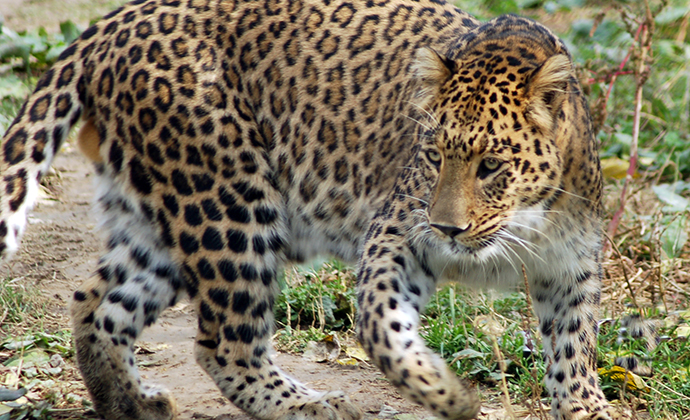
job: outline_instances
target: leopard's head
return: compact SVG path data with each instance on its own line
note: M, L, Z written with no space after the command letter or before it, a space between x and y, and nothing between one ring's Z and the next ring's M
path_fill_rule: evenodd
M428 118L420 130L422 140L416 163L430 190L425 215L428 229L439 239L466 253L476 253L502 241L518 243L535 230L554 201L563 193L562 182L563 175L562 152L568 145L568 130L564 126L564 103L576 82L570 59L565 51L555 51L550 43L549 48L535 47L535 38L517 33L475 43L456 58L450 58L428 49L419 50L416 71L423 83L422 104Z

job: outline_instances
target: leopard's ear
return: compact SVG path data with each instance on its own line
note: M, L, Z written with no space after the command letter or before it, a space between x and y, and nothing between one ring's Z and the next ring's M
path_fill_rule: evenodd
M412 68L415 78L421 82L421 87L418 93L419 105L425 105L431 98L437 94L441 86L452 77L453 74L457 72L458 65L454 60L447 57L430 48L426 47L417 50L415 61Z
M430 48L426 47L418 50L416 54L416 61L414 67L415 76L425 82L439 85L448 80L457 70L457 63L453 60L445 56Z
M569 82L573 74L572 66L569 57L560 53L549 58L533 72L526 82L526 92L525 96L528 104L526 111L526 118L531 122L547 132L553 129L556 116L565 97Z

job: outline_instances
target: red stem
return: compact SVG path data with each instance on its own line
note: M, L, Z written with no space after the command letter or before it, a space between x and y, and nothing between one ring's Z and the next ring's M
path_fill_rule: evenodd
M634 72L632 71L617 71L614 73L609 75L605 75L605 76L599 79L593 78L588 79L587 82L588 84L592 84L598 81L601 82L613 82L617 76L623 75L634 74Z
M620 201L620 205L613 217L608 226L608 232L609 238L613 239L618 227L623 214L626 201L626 195L629 183L633 178L636 171L638 158L637 142L639 135L639 123L641 108L642 94L644 79L638 77L635 98L635 105L633 131L629 166L626 172L626 176L623 187L621 191ZM646 26L643 22L639 27L635 36L636 43L643 27L646 32ZM646 34L643 37L641 48L651 48L647 43ZM645 65L644 60L645 55L643 51L640 67L640 75L643 71ZM632 51L633 43L626 59L620 68L624 65ZM604 246L604 253L608 248L608 241ZM614 84L612 80L610 87Z
M610 95L614 84L616 80L618 75L623 73L621 73L624 67L627 63L633 51L634 45L637 41L642 30L645 25L643 22L638 28L634 37L634 40L630 47L628 52L626 56L620 65L618 72L614 73L612 77L611 76L611 81L609 85L605 99L605 104L607 104Z

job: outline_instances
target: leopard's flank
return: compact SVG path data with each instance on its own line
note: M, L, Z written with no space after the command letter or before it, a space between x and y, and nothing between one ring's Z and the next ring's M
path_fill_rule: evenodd
M302 261L324 253L358 264L358 336L366 351L402 394L444 419L470 419L478 415L479 396L424 345L418 334L419 313L440 282L451 280L487 287L512 287L522 283L522 266L526 270L548 362L546 380L555 419L611 419L613 414L599 387L596 369L597 313L600 295L600 168L588 110L564 44L546 28L530 20L506 15L483 24L442 0L236 0L137 0L107 15L81 35L42 77L0 145L0 250L5 257L16 250L40 182L74 123L83 121L78 145L94 163L99 185L96 198L107 237L106 249L93 275L73 294L72 317L79 367L99 415L107 419L169 419L175 417L174 399L164 390L141 382L132 347L143 329L186 294L192 299L198 316L195 358L229 400L257 419L359 419L362 414L341 391L317 392L297 382L273 363L270 348L277 273L286 262Z

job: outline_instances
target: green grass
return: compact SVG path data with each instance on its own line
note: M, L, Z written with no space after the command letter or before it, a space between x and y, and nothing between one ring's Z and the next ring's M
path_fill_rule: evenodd
M5 278L0 281L0 335L15 326L40 318L45 314L45 308L40 296L40 292L33 286L25 284L21 278L13 279Z
M315 327L322 331L327 330L342 330L352 327L354 319L353 315L356 299L354 287L355 283L355 276L338 261L325 262L320 268L296 266L286 272L279 281L281 288L281 294L277 299L275 309L276 317L283 326L290 327ZM291 316L288 323L288 312Z
M534 408L547 394L541 385L546 367L542 358L540 336L536 331L537 321L528 305L523 293L498 294L494 292L465 291L462 287L450 285L442 288L432 298L424 312L420 334L431 348L440 354L459 375L498 393L501 380L505 377L513 404L527 404ZM680 311L673 322L669 321L659 329L658 336L665 338L648 354L645 340L621 340L619 318L602 323L599 338L599 368L612 369L616 357L633 355L641 359L651 359L653 376L640 378L648 388L637 390L602 375L602 387L610 400L624 399L626 403L650 414L652 419L683 419L690 415L690 345L683 327L687 327L690 313ZM325 278L350 278L353 273L341 267L334 271L334 263L327 263L319 270L310 270L305 276L297 276L287 290L295 311L319 313L319 297L342 292L338 283ZM321 330L312 318L302 318L309 321L298 327L294 316L291 328L282 328L276 336L277 345L281 350L302 351L308 341L319 341L331 330L342 329L342 321L353 318L354 313L348 313L335 322L326 322ZM276 312L279 324L286 325L285 310L278 308ZM665 319L663 311L655 311L649 317Z
M35 84L37 79L32 77L27 77L26 75L10 73L0 77L0 132L4 133L12 122L15 116L19 111L23 103L26 96L31 92L32 88Z
M523 294L517 293L498 297L490 293L456 292L460 288L449 286L439 291L428 306L422 334L429 346L439 352L459 374L478 382L494 386L505 373L513 400L517 402L529 399L536 401L544 396L541 384L545 368L541 355L540 336L533 331L537 321L527 306ZM690 415L690 347L687 337L677 333L680 328L687 325L690 314L684 312L677 322L662 326L657 335L665 338L650 354L646 350L647 343L643 339L626 341L620 340L618 319L603 324L599 337L599 368L611 368L616 357L634 355L640 358L651 358L653 377L643 379L649 389L637 391L625 390L622 382L607 381L604 377L602 384L605 393L612 399L617 399L623 394L635 401L644 401L652 417L658 419L683 419ZM496 341L502 358L507 361L507 369L502 372L492 346ZM534 344L535 352L524 351L525 341ZM454 300L450 298L454 295L458 297Z
M21 398L12 402L0 402L0 420L47 419L57 418L55 414L65 412L61 407L66 405L66 395L62 390L68 387L67 382L55 384L64 378L64 369L50 356L59 355L63 360L70 358L74 355L71 343L72 337L70 330L57 329L54 333L47 332L46 319L49 312L45 306L46 302L37 288L21 278L0 280L0 361L4 374L0 376L0 387L11 389L24 388L33 393L32 399ZM15 376L17 370L21 370L21 375Z
M547 396L542 384L545 367L541 354L540 336L536 330L538 324L522 292L504 294L468 291L459 286L448 285L442 288L431 299L424 312L420 334L431 348L440 354L459 375L498 393L502 377L507 380L507 388L514 403L538 407L537 403ZM650 414L652 419L685 419L690 413L690 358L690 346L684 329L690 319L690 312L677 311L674 318L666 318L662 309L647 312L648 318L668 319L658 332L658 336L665 338L649 354L645 340L622 340L620 333L620 317L602 323L599 338L599 368L608 369L613 368L616 357L633 355L641 359L650 359L654 376L640 378L647 388L635 390L602 374L602 387L610 400L624 399L626 403ZM296 269L287 275L283 292L276 309L278 324L283 326L276 335L276 345L280 350L301 352L309 341L321 341L330 331L347 330L354 315L353 271L330 261L318 269ZM319 313L332 313L333 301L350 301L342 307L337 317L327 316L323 325L319 321ZM291 324L287 328L286 305L291 304Z
M447 286L440 290L432 299L425 312L421 334L431 349L435 350L451 364L451 368L475 381L494 384L501 379L502 374L498 361L503 360L506 364L505 374L519 384L527 377L531 382L532 366L536 363L540 364L539 371L543 372L543 364L540 357L533 352L539 353L535 339L536 334L530 329L526 332L523 327L530 324L532 316L527 307L526 301L521 293L513 293L506 296L475 292L467 292L456 286ZM497 359L494 347L496 342L503 358ZM474 306L465 302L477 302Z

